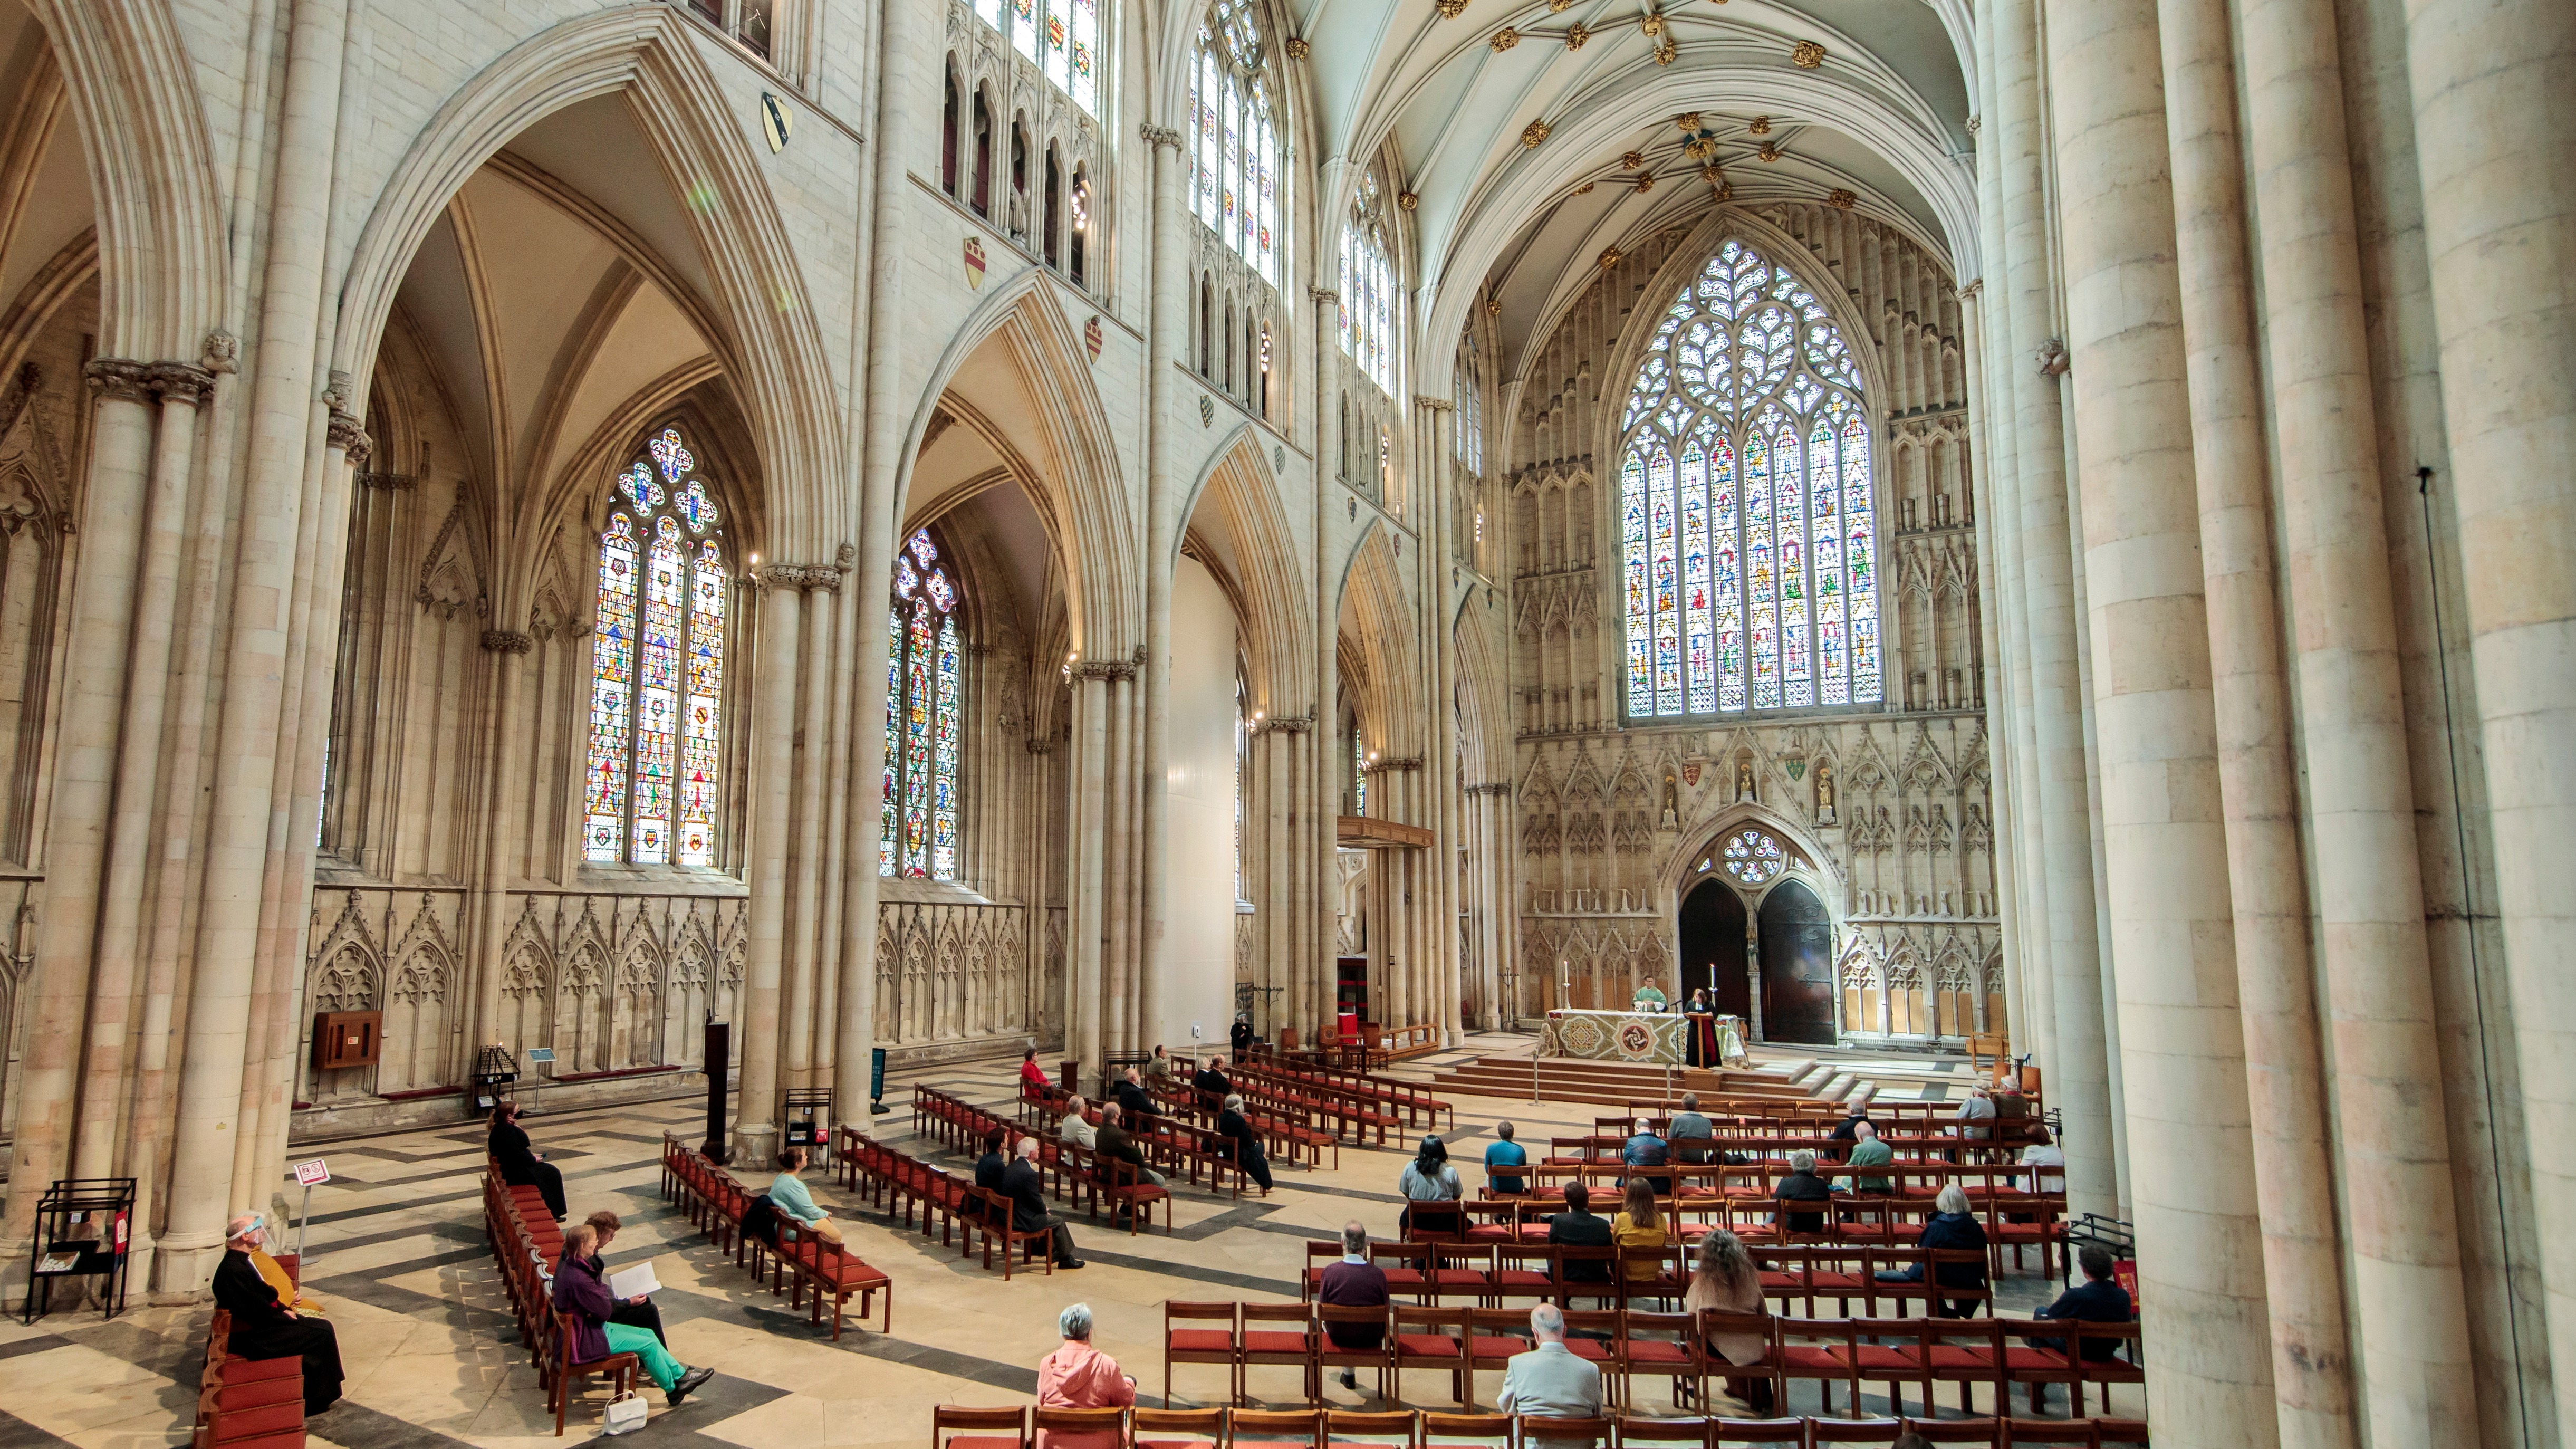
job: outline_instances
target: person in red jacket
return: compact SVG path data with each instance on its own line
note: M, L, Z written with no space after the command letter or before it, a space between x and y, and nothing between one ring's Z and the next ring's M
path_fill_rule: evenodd
M1020 1075L1021 1082L1026 1086L1036 1088L1043 1091L1052 1085L1035 1060L1037 1050L1033 1047L1025 1050Z

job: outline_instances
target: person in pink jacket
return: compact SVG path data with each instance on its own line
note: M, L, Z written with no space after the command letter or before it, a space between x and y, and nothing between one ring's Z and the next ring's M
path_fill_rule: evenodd
M1059 1316L1060 1347L1040 1362L1037 1404L1042 1408L1132 1407L1136 1401L1136 1380L1124 1374L1114 1359L1092 1347L1093 1315L1087 1304L1077 1303L1066 1307ZM1042 1433L1036 1449L1115 1449L1123 1436L1113 1430L1096 1433Z

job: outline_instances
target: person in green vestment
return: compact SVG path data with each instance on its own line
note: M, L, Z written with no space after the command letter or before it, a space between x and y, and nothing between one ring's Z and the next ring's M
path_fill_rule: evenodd
M1632 1003L1632 1010L1640 1012L1663 1012L1667 1007L1667 998L1655 985L1652 976L1644 979L1636 991Z

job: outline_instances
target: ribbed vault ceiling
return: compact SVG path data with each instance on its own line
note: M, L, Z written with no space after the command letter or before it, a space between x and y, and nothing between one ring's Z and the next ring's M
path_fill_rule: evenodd
M1968 20L1964 0L1469 0L1449 19L1432 0L1285 0L1289 28L1308 43L1307 96L1323 153L1324 217L1344 216L1359 162L1391 143L1397 189L1410 194L1425 358L1437 358L1481 297L1499 299L1506 379L1585 282L1599 257L1707 208L1722 183L1734 201L1847 198L1856 209L1914 236L1965 280L1977 274L1969 157L1972 88L1963 67Z

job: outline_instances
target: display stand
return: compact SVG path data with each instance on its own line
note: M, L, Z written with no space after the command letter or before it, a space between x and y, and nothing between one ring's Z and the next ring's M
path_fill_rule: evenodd
M36 1208L28 1295L22 1310L22 1322L30 1324L50 1311L51 1290L60 1281L103 1277L108 1280L101 1292L107 1318L114 1318L124 1307L130 1262L130 1230L136 1199L137 1178L57 1179L48 1187Z
M470 1095L471 1115L488 1114L498 1103L504 1089L517 1079L517 1063L513 1054L502 1044L495 1043L480 1049L472 1076L473 1090Z
M791 1089L784 1094L781 1105L782 1147L804 1147L813 1153L817 1162L828 1160L835 1093L831 1088L819 1089Z

